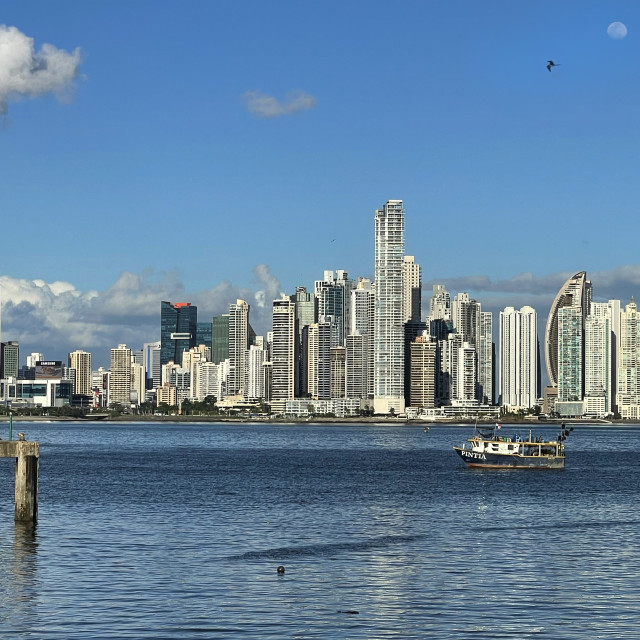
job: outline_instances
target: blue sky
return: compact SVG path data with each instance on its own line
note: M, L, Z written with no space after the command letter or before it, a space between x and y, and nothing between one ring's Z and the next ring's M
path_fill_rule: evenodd
M0 48L0 97L7 105L0 132L2 339L19 339L23 356L34 350L63 359L70 348L101 350L93 359L105 362L109 348L122 341L134 347L158 337L160 300L193 300L204 318L222 311L239 296L249 300L257 330L267 330L272 298L301 284L310 288L326 269L346 269L353 276L373 276L373 212L388 199L403 199L406 213L406 249L422 266L427 300L432 282L444 282L451 292L467 291L492 310L531 303L545 320L551 300L566 277L586 269L598 300L640 294L640 267L637 256L640 152L640 59L640 6L637 1L498 1L302 2L24 1L3 3L0 22L32 40L36 56L45 43L81 60L70 77L49 89L28 92L7 80L7 49ZM610 38L606 28L617 20L627 25L626 38ZM547 59L561 64L548 73Z

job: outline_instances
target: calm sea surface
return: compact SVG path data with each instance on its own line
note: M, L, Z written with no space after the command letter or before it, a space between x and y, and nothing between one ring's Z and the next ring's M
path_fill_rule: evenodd
M35 423L13 424L41 445L39 521L34 533L13 522L13 460L0 460L0 637L45 639L98 638L301 638L612 639L640 637L640 468L640 428L576 428L567 442L568 459L565 471L468 470L451 448L470 435L470 427L433 427L426 435L421 427L353 426L178 425ZM7 438L8 424L1 423L0 436Z

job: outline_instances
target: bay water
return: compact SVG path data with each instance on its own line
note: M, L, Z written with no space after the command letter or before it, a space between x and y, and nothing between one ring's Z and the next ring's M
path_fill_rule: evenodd
M639 469L640 429L632 427L576 427L567 441L567 469L560 471L468 470L451 448L471 435L471 426L432 426L426 434L421 426L346 425L20 423L19 430L40 443L39 520L35 529L13 523L14 461L0 459L0 638L58 639L121 638L345 638L356 639L401 638L636 639L640 633ZM536 432L556 436L557 425ZM505 436L517 428L504 426Z

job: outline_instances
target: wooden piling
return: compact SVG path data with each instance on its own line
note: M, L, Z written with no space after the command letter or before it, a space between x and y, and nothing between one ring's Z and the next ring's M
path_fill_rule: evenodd
M35 523L37 519L38 495L38 480L39 446L37 442L17 441L0 441L0 457L12 457L16 459L15 470L15 522L30 522Z

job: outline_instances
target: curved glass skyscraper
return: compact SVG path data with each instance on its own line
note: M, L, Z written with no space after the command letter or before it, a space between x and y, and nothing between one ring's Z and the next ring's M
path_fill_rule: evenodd
M569 278L561 288L555 298L548 315L545 333L545 359L550 386L558 386L559 340L559 310L568 307L580 309L581 315L582 328L584 329L584 320L589 313L592 295L591 282L586 279L586 271L582 271Z

